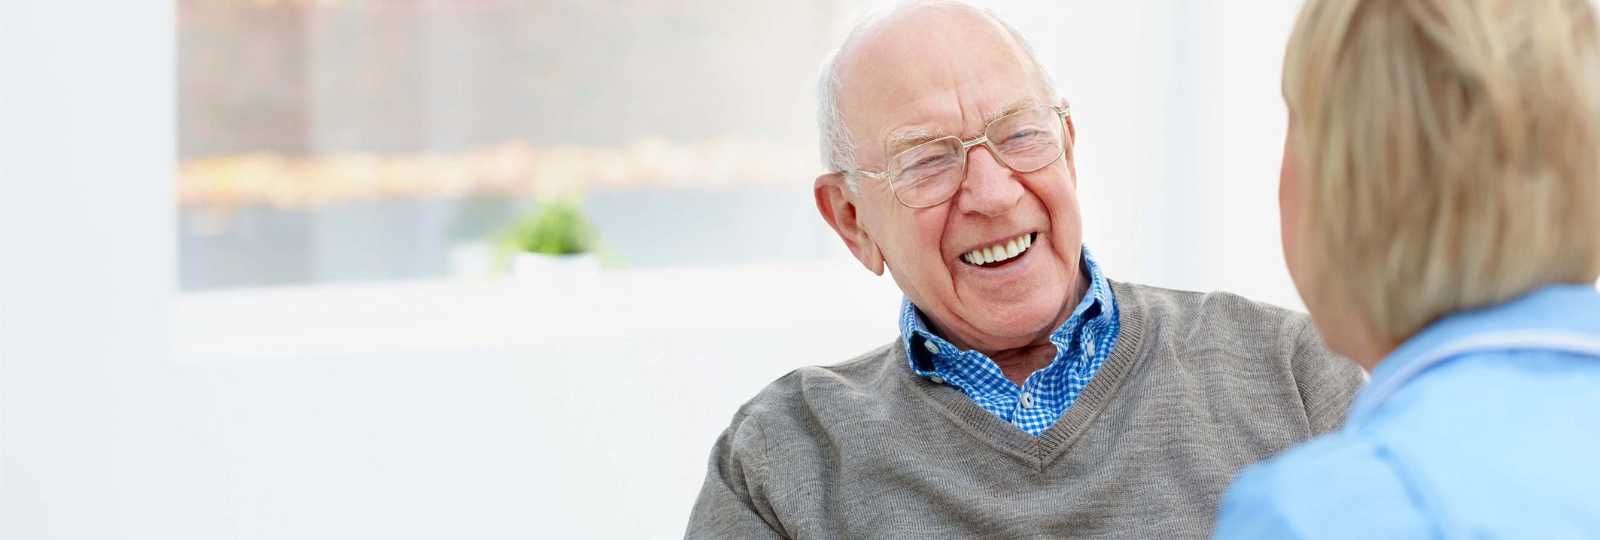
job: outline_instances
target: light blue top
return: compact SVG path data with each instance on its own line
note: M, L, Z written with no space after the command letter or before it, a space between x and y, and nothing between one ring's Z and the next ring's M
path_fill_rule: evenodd
M1246 470L1236 480L1222 501L1216 538L1600 538L1600 292L1588 285L1548 286L1501 305L1445 317L1408 340L1373 369L1371 381L1360 391L1343 428Z

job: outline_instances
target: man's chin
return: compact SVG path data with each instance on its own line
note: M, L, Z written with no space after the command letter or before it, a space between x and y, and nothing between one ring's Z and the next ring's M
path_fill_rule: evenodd
M1012 306L1008 307L998 307L994 310L967 318L972 324L977 335L973 336L974 346L981 349L1000 349L1013 348L1031 344L1042 336L1047 336L1060 312L1059 306L1054 309L1045 309L1041 306Z

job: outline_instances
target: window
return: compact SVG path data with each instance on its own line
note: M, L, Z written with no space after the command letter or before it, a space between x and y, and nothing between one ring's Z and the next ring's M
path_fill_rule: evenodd
M597 265L612 269L820 258L843 251L815 215L807 193L816 170L811 77L836 28L857 9L827 0L793 2L310 0L181 0L179 9L179 209L180 283L183 290L445 277L511 271L504 239L516 222L552 201L571 202L592 226Z

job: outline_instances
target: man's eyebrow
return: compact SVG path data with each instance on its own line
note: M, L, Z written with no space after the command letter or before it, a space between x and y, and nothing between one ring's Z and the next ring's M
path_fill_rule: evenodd
M1027 108L1035 106L1039 103L1036 99L1025 98L1013 102L1002 108L999 111L994 117L985 119L986 123Z
M938 134L921 127L909 127L892 131L886 139L886 156L892 156L902 151L923 143L948 136L948 134ZM1024 98L1012 102L999 110L993 117L984 119L986 124L994 120L1038 104L1037 100L1030 98Z
M887 156L892 156L902 151L923 143L944 137L925 128L917 127L899 129L891 132L886 141Z

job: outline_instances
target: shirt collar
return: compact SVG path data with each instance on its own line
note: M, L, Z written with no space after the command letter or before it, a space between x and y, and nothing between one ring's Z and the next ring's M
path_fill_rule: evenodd
M902 343L914 372L923 376L932 376L936 371L927 343L931 343L939 350L938 357L949 357L961 353L957 347L930 331L921 313L907 298L902 301L900 324ZM1090 284L1085 294L1066 321L1051 334L1051 341L1064 347L1069 342L1074 329L1082 325L1083 321L1094 318L1111 316L1113 297L1108 283L1088 248L1084 246L1081 251L1082 272L1090 278Z
M1594 285L1563 284L1546 286L1500 304L1451 314L1431 324L1405 341L1372 369L1370 380L1362 392L1396 383L1391 380L1413 371L1413 364L1428 361L1433 350L1479 335L1510 332L1561 332L1600 337L1600 293ZM1357 402L1365 401L1362 396L1357 396Z

